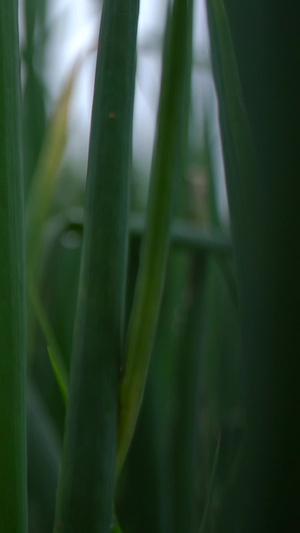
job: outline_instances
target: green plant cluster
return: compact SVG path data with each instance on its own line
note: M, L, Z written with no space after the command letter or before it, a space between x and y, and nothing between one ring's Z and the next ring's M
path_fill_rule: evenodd
M212 58L208 64L198 63L194 53L195 2L191 0L168 0L164 34L154 37L153 51L162 58L162 72L146 210L137 192L142 179L131 144L137 61L141 52L137 37L140 0L103 0L98 43L87 173L84 183L71 161L63 165L68 138L68 121L74 86L86 57L80 58L74 65L50 116L47 110L47 89L42 80L50 27L47 0L23 0L26 39L20 51L17 0L0 1L0 533L228 533L296 532L300 530L300 338L299 233L300 227L299 132L300 106L295 72L299 64L297 16L289 18L283 5L255 0L248 4L236 0L205 0ZM206 101L200 124L196 123L193 78L204 70L215 79L230 218L230 230L220 215L217 193L218 174L213 143L214 113L210 100Z

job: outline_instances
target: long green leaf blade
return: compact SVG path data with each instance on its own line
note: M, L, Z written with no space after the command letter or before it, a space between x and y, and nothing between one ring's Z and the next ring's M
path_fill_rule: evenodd
M53 352L50 347L51 346L47 346L47 349L51 364L53 371L55 375L56 379L58 385L65 405L67 405L68 399L68 390L67 379L61 368L60 368L56 358Z
M0 503L0 531L13 531L17 533L25 533L27 529L26 453L26 414L25 391L26 359L25 285L24 216L23 182L22 173L20 64L18 34L18 2L14 0L8 2L0 2L0 239L1 247L0 270L0 473L1 482Z
M82 62L79 59L74 65L63 91L56 105L46 133L37 163L34 175L32 176L27 203L27 250L28 284L36 284L37 270L37 266L39 262L41 253L41 245L45 223L52 207L54 193L59 175L59 170L64 153L67 141L67 135L69 110L73 88Z
M105 0L102 13L95 85L85 211L84 233L76 326L72 360L69 397L61 472L58 492L55 531L58 526L62 532L84 531L105 533L110 531L113 512L119 374L122 340L123 314L125 289L131 147L133 103L136 55L136 40L139 0Z
M175 0L171 12L170 30L166 32L166 41L156 137L151 176L147 217L147 226L137 283L136 295L134 299L127 338L125 372L121 383L117 465L118 473L123 463L131 441L141 404L159 311L169 247L171 217L174 186L173 178L178 160L178 130L182 114L181 100L186 97L186 81L182 75L185 70L185 62L189 60L190 50L190 14L193 3L188 0ZM183 143L180 149L186 150Z

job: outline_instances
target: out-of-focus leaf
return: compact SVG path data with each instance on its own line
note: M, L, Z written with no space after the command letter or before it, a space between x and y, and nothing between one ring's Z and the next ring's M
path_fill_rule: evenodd
M55 335L47 317L45 310L39 295L34 285L31 285L28 291L34 310L38 322L46 342L50 348L48 346L48 352L52 366L64 399L66 401L67 397L68 383L68 377L65 363L56 340Z
M68 397L68 388L66 382L66 378L61 368L58 367L57 361L57 357L55 358L51 349L48 345L47 348L52 367L56 377L65 405L67 405Z
M49 215L53 201L53 197L59 174L59 170L66 145L69 109L73 87L77 77L81 62L77 61L74 66L61 96L56 106L51 120L49 124L46 136L32 181L27 204L27 260L28 276L31 283L36 275L37 263L39 256L44 225Z
M199 533L203 533L207 530L208 524L208 519L211 505L212 501L216 478L218 464L220 449L221 435L219 432L213 463L210 481L209 483L207 499L206 502L200 527Z
M52 422L41 400L33 383L29 380L27 396L27 438L28 460L28 488L29 510L29 531L50 531L53 525L55 509L55 498L58 480L60 457L60 449L59 440Z
M221 231L202 229L198 223L178 219L174 218L170 225L170 246L179 247L189 252L206 251L227 256L232 254L232 249L230 239L224 235ZM130 235L132 238L137 237L141 239L145 230L146 222L142 215L132 214L130 220Z
M230 492L220 520L220 531L232 531L259 532L292 529L300 522L298 489L300 430L295 421L299 419L299 331L300 286L299 281L299 231L300 223L299 206L300 188L298 175L299 159L298 133L299 123L298 89L299 53L298 17L292 11L285 11L282 5L256 0L250 3L215 0L207 0L213 67L218 97L221 128L237 275L246 416L245 445L237 482ZM251 137L239 80L241 74L243 78L243 95L247 96L247 107L254 142ZM239 72L235 60L235 50L239 60ZM224 4L230 13L230 27ZM253 142L258 151L254 157ZM234 47L231 32L235 40Z
M50 325L39 294L39 278L43 255L42 245L45 225L51 211L61 164L67 141L68 118L72 92L84 57L81 57L74 65L61 96L57 103L48 127L35 172L32 179L27 201L27 284L29 299L32 306L28 307L29 339L29 358L31 363L33 359L32 345L34 328L35 324L31 310L34 309L38 320L42 326L42 331L47 335L47 342L52 348L54 358L58 357L57 366L62 367L62 359L59 355L59 349L55 334ZM42 318L38 314L38 308L42 312Z

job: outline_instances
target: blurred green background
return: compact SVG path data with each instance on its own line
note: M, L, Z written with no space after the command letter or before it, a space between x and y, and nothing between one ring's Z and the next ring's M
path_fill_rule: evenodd
M178 167L178 184L174 199L171 245L158 324L143 404L131 448L116 489L115 508L123 533L220 531L226 496L234 485L239 463L244 426L236 284L230 237L215 95L211 68L205 7L200 0L195 4L191 94L191 104L183 111L189 118L187 152L183 164ZM28 459L29 533L46 533L52 531L65 413L64 399L56 375L68 378L77 295L83 226L83 213L90 119L98 28L102 3L90 0L83 2L36 0L22 0L20 14L23 102L23 133L27 223L28 323ZM126 323L130 312L139 262L139 254L143 230L161 74L161 63L167 3L142 0L139 24L131 190L129 251L126 304ZM57 363L51 364L49 346Z

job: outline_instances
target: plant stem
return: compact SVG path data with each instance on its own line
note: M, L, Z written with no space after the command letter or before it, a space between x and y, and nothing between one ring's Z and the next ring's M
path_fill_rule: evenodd
M63 454L57 501L55 531L66 533L87 531L91 533L108 533L112 525L117 423L119 372L121 354L125 288L128 226L129 188L131 157L133 102L135 79L137 25L139 9L139 0L104 0L99 40L88 169L82 256L76 323L71 368L69 399L67 412Z

